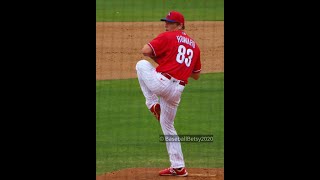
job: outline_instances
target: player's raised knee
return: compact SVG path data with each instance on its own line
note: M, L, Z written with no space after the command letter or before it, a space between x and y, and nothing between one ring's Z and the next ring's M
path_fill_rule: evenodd
M136 66L136 70L138 70L142 68L142 67L147 65L149 62L146 60L141 60L137 62Z

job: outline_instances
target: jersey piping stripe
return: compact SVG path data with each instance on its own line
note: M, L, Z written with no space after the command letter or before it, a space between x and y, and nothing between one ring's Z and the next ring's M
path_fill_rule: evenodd
M194 73L202 71L200 70L202 69L194 71L193 70Z
M155 51L153 47L149 42L148 44L152 49L154 53L154 54L156 58L156 54Z

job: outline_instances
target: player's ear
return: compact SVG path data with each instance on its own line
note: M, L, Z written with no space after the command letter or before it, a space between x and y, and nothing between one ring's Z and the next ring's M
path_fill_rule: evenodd
M178 23L178 29L183 30L184 29L184 25L182 23Z

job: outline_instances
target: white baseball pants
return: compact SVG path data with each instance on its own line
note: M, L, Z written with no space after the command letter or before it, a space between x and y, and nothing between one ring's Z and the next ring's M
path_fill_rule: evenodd
M152 105L159 102L158 96L160 99L160 105L161 109L160 120L161 127L164 135L178 135L174 127L174 120L180 100L181 94L183 91L185 86L180 85L179 80L173 79L175 78L168 79L160 73L156 72L155 68L146 60L140 60L136 65L137 74L141 89L146 99L146 106L150 109ZM180 142L166 142L167 149L172 168L176 168L185 167L183 155Z

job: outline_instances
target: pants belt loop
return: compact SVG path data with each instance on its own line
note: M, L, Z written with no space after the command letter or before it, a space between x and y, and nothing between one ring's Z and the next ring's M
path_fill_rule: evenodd
M170 80L173 78L172 76L167 73L165 73L161 72L161 74ZM179 81L179 84L183 86L185 86L185 82L177 79L174 80Z

